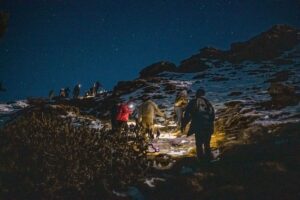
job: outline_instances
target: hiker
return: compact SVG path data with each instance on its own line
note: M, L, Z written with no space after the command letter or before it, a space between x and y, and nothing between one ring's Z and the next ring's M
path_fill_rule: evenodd
M65 89L63 88L60 89L59 97L61 98L65 98L66 96Z
M118 108L119 108L121 104L120 100L116 100L116 101L113 105L113 106L110 111L111 115L111 126L113 131L117 130L118 124L117 120Z
M183 90L179 92L178 93L175 100L174 106L174 110L176 117L177 128L180 129L184 110L188 103L188 99L187 92L186 90Z
M93 88L93 92L95 96L97 94L100 87L102 87L102 86L99 81L98 81L94 83Z
M86 96L95 96L94 90L94 86L90 88L86 94Z
M205 93L205 89L198 89L196 93L195 99L191 100L186 107L182 123L181 130L183 132L187 124L191 121L191 124L187 134L189 136L195 133L197 157L199 159L209 160L211 157L211 153L210 144L211 136L214 131L214 122L215 114L214 109L211 103L204 97Z
M65 98L69 98L69 95L70 91L69 87L67 87L64 89L65 93Z
M128 126L127 123L129 119L130 114L131 116L132 111L129 107L129 103L131 102L127 102L123 103L120 103L120 104L117 109L116 120L117 125L117 129L120 130L125 129L123 130L128 130Z
M74 88L73 91L73 98L76 99L79 97L80 93L81 84L77 84Z
M154 121L155 115L158 115L162 117L165 117L165 114L158 108L157 104L150 100L150 97L145 97L143 98L144 102L138 107L138 122L144 131L144 133L148 134L148 135L150 139L154 139L154 134L153 136L154 128ZM157 130L157 137L158 137L160 133L158 129Z

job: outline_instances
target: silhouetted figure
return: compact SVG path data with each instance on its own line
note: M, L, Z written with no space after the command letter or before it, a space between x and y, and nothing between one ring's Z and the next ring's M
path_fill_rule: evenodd
M111 112L111 126L113 131L116 131L118 127L117 116L119 108L121 104L121 101L119 100L117 100L114 104L112 108L111 109L110 114Z
M91 87L88 92L89 96L95 96L94 87Z
M93 88L95 89L93 91L95 96L97 94L100 87L102 87L101 83L98 81L96 83L95 82Z
M183 131L190 120L191 124L187 136L195 134L196 145L197 157L199 159L204 159L209 160L211 157L211 153L210 144L211 136L214 131L214 122L215 114L214 109L211 103L204 97L205 93L204 89L198 89L196 93L195 99L191 100L186 107L182 123L181 129L183 133Z
M73 98L77 99L79 97L80 93L81 84L78 84L74 87L73 92Z
M65 90L65 97L68 98L69 98L70 91L69 87L66 87Z
M65 98L66 96L65 89L63 88L60 89L59 97L61 98Z
M53 100L55 96L55 94L54 90L52 90L50 91L48 96L49 100Z

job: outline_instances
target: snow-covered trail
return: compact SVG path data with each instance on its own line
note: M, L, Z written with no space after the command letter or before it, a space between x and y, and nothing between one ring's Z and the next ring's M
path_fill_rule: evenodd
M195 136L194 135L187 137L185 133L182 133L174 127L172 127L165 130L161 131L159 138L155 138L152 142L151 144L153 144L154 148L150 145L148 149L149 151L149 155L154 155L165 154L170 156L174 158L195 156L196 152L195 140ZM225 134L223 133L216 132L212 135L211 142L211 147L215 157L220 156L218 155L220 143L225 139Z

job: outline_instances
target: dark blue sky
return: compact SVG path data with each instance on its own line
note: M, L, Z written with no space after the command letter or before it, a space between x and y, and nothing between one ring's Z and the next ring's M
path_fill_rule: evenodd
M10 17L8 29L4 37L0 39L0 78L8 91L0 94L0 101L24 98L28 96L47 96L50 89L58 90L62 87L68 86L72 89L77 82L82 83L84 89L89 88L94 81L98 80L109 90L120 80L129 80L137 77L141 69L157 61L168 60L179 64L179 62L195 53L204 46L214 46L227 50L232 42L246 40L278 23L283 23L300 27L300 0L214 0L83 0L0 0L0 9L10 13Z

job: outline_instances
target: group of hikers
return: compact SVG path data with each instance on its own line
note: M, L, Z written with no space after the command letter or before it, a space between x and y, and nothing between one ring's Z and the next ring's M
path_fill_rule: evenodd
M57 98L62 99L66 98L70 98L70 91L69 87L64 87L66 88L61 88L58 96L55 96L55 94L54 90L51 90L49 93L49 99L51 100ZM100 88L102 88L102 86L100 82L98 81L93 84L93 85L85 94L85 96L96 96L96 95L99 91ZM81 84L76 84L73 90L73 97L74 99L78 99L80 95L81 88Z
M211 156L210 140L214 130L214 123L215 113L212 105L205 97L205 90L201 88L197 90L195 98L189 101L188 95L186 90L182 90L177 94L174 105L174 110L176 118L177 128L183 133L187 132L187 136L195 134L196 148L198 159L210 160ZM142 99L142 103L134 109L134 103L133 99L130 99L126 102L121 100L116 104L113 107L111 111L111 123L113 131L119 131L123 129L128 129L127 123L130 116L133 116L136 122L136 127L146 136L150 139L154 139L155 132L158 139L160 132L154 125L156 115L166 118L166 115L160 110L155 102L151 100L149 96L144 96ZM188 131L184 131L187 129L188 127Z

